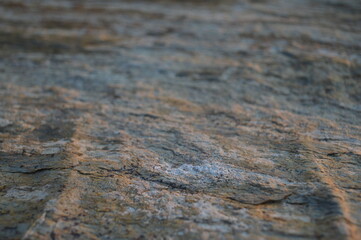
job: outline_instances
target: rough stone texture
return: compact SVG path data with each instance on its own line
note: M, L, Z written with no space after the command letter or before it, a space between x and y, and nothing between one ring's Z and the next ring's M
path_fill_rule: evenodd
M173 0L153 1L76 1L56 0L18 1L0 0L0 239L246 239L361 239L361 2L336 0L178 1Z

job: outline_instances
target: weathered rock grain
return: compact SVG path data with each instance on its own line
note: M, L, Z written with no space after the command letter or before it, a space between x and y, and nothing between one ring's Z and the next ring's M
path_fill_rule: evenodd
M140 1L0 0L0 239L239 239L361 239L361 2L334 0L180 1L172 0Z

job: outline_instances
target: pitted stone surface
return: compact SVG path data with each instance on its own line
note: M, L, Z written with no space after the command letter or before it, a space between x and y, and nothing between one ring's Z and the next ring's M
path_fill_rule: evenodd
M174 0L138 1L2 0L0 4L0 239L275 239L361 239L361 5L360 1L320 0L274 0L178 1Z

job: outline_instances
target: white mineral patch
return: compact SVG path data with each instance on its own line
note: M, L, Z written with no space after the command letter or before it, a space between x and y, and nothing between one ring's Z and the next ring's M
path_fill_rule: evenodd
M25 186L21 186L23 187L18 187L12 188L9 190L7 192L5 196L5 197L10 198L14 198L18 200L27 201L38 201L44 199L48 196L48 194L45 188L40 189L36 189L34 190L33 188Z
M11 123L10 121L6 119L0 118L0 126L1 128L9 126Z
M43 150L41 154L44 155L49 155L56 154L60 152L61 152L61 148L57 147L52 147L54 148L48 148L44 150Z
M268 185L281 184L292 184L284 179L283 179L269 175L248 171L236 168L230 165L225 164L211 161L213 163L206 163L202 165L198 165L184 164L177 168L168 168L166 171L170 176L179 177L186 179L199 179L203 182L211 181L215 179L222 180L226 179L229 180L235 180L241 183L244 182L261 182Z
M61 140L48 142L43 144L44 147L56 147L63 146L69 142L69 141L62 139Z

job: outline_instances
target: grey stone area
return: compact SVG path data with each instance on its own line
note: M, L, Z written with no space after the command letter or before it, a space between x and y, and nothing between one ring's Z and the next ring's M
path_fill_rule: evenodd
M0 0L0 239L103 239L242 239L246 240L301 239L361 239L361 2L357 0L259 0L255 1L227 0L99 1L34 0L20 1Z

